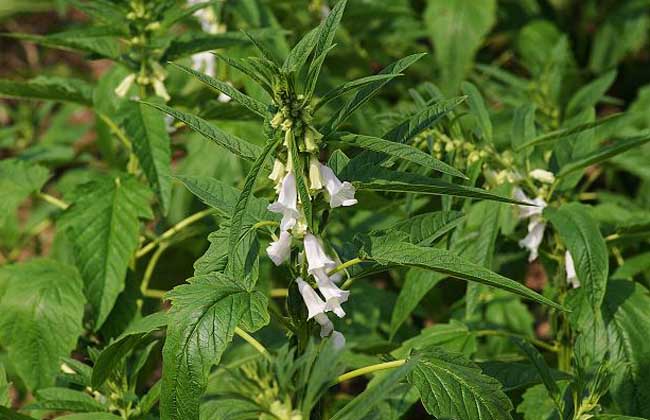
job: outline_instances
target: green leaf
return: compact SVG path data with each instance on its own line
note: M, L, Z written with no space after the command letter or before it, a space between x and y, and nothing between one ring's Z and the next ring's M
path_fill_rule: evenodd
M238 46L250 45L250 43L245 34L236 31L228 32L214 34L209 34L202 32L196 32L185 34L177 39L173 39L165 52L164 60L171 61L201 52ZM277 32L267 29L259 29L252 32L262 35L261 36L273 34Z
M7 352L10 362L29 389L34 390L54 385L54 381L60 366L60 358L68 355L76 346L78 336L83 332L82 323L85 300L82 290L83 283L79 274L74 267L48 259L36 259L26 263L6 266L0 269L0 343Z
M616 78L617 74L616 70L611 70L578 90L571 98L566 109L566 115L570 116L575 115L582 109L590 108L597 104L602 98L613 83Z
M496 379L501 383L504 391L507 392L517 389L541 383L542 379L540 378L538 369L533 364L508 361L506 362L490 361L488 362L479 363L483 373ZM551 369L552 378L555 380L562 380L571 379L571 376L563 372L557 370Z
M36 397L37 401L29 404L24 408L28 410L45 410L58 411L81 412L90 412L105 411L107 407L101 404L91 396L83 392L65 388L54 387L42 389L36 392Z
M227 249L229 230L229 226L224 226L218 230L210 233L208 236L209 246L205 253L194 262L194 276L208 274L214 271L220 272L224 272L228 261L228 249Z
M621 140L617 140L614 144L597 150L589 154L563 166L557 175L559 177L563 177L573 172L604 161L612 157L620 154L626 151L640 146L650 141L650 135L646 133L638 136L625 138Z
M171 162L171 140L167 132L163 116L158 112L142 103L134 102L128 102L124 106L124 113L125 121L124 128L127 135L132 141L133 149L144 172L152 188L157 194L163 210L163 214L167 214L170 205L171 193L171 172L170 168Z
M200 176L186 176L178 175L174 177L182 182L191 192L207 205L215 209L224 216L229 217L233 214L237 201L241 194L241 191L215 178ZM278 220L278 215L267 210L268 204L267 200L251 196L246 216L245 223L274 220Z
M69 229L69 236L74 246L76 262L85 283L85 294L94 311L95 330L99 329L110 312L118 296L124 288L125 277L130 259L137 248L140 231L139 219L152 218L149 202L151 195L148 189L130 175L120 174L116 176L102 176L79 187L75 192L76 199L72 205L62 216L60 222L64 228Z
M314 227L312 204L312 199L310 195L305 181L305 177L301 174L305 174L305 162L302 154L298 153L297 142L294 141L290 151L295 169L296 186L299 199L302 204L305 217L309 228L313 231ZM314 233L318 233L315 230Z
M458 90L461 81L465 78L472 66L475 54L481 46L484 38L495 23L496 17L496 1L492 0L477 2L473 0L429 0L423 16L430 38L433 43L437 67L440 71L440 84L447 95L455 94Z
M420 352L416 367L408 374L408 381L419 389L422 402L428 413L438 418L451 418L459 420L504 420L511 419L512 404L502 390L499 382L492 378L483 374L478 366L460 354L447 352L437 347L432 347Z
M491 120L484 100L480 92L474 84L467 82L463 82L461 85L462 92L468 97L468 102L471 112L473 113L477 120L481 129L482 136L484 140L491 143L493 140L493 129Z
M162 104L147 102L142 103L156 108L181 121L206 138L223 147L235 155L247 160L254 161L260 154L262 149L258 146L241 139L220 129L197 116L182 112Z
M397 384L401 381L415 369L419 361L419 357L418 356L409 360L398 368L393 369L371 384L369 384L365 390L348 403L331 418L331 420L357 420L362 419L373 409L375 405L387 398L394 389Z
M324 132L328 134L334 131L354 112L378 93L379 90L388 83L388 80L380 80L369 84L359 90L355 96L343 106L339 112L327 123ZM426 54L414 54L403 58L384 68L379 74L383 75L388 74L396 75L400 74Z
M126 14L128 13L124 7L109 0L94 0L91 2L87 2L80 0L63 0L72 5L97 21L125 28L120 28L128 31L128 29L124 27Z
M422 247L403 242L394 242L390 236L386 238L366 238L364 245L365 257L384 265L394 264L431 270L469 281L474 281L511 292L533 301L547 305L557 309L564 310L562 306L538 294L517 282L509 279L442 249Z
M541 379L549 394L553 400L560 414L563 414L564 409L561 391L554 379L553 374L540 352L531 344L527 341L518 337L511 337L511 339L528 358L536 368Z
M25 81L6 80L0 80L0 96L7 97L49 100L78 103L84 105L92 105L93 90L91 86L85 81L78 79L68 78L39 76L33 79Z
M319 28L314 28L305 35L302 38L294 47L290 52L283 63L282 70L287 73L299 73L309 56L316 46L317 38L319 35Z
M624 114L613 114L596 121L579 124L573 127L555 130L528 140L525 141L521 144L515 147L516 150L521 150L528 147L536 146L542 144L554 142L559 140L594 128L601 125L617 119Z
M591 418L591 420L647 420L642 418L615 414L602 414L598 415L595 415L597 416Z
M244 221L253 196L253 190L260 172L266 160L274 151L278 147L279 141L267 141L264 151L258 157L247 174L242 191L238 199L232 214L228 246L229 263L228 264L230 272L237 276L241 275L244 271L243 263L247 258L237 258L237 254L240 250L240 244L246 235L244 228Z
M18 413L13 410L12 409L0 406L0 418L3 420L36 420L35 418Z
M63 420L118 420L123 418L106 412L92 412L90 413L79 413L66 415L56 418Z
M455 320L450 320L449 324L438 324L425 328L416 336L404 341L400 347L390 354L395 357L404 357L414 351L418 351L432 347L437 347L450 352L466 354L468 356L476 351L477 344L475 334L467 328L465 324Z
M522 403L517 408L517 413L524 414L523 419L526 420L556 420L561 418L558 415L556 406L553 400L544 386L540 384L529 388L524 394ZM568 385L568 381L562 381L560 385L563 394Z
M424 130L434 125L459 105L465 101L466 97L463 96L439 101L431 105L416 113L414 116L410 117L386 133L383 138L401 143L405 143Z
M219 58L224 61L230 66L238 70L250 78L266 90L269 95L273 95L273 88L271 80L267 78L263 72L258 71L257 67L253 65L251 61L247 60L239 60L217 53L213 53Z
M161 414L163 420L174 419L198 419L200 401L207 384L207 378L212 366L218 364L223 352L232 338L236 327L240 326L250 332L257 330L268 323L267 300L263 294L223 274L213 272L207 275L190 278L187 284L176 287L166 295L172 302L166 340L163 351L163 371L161 399Z
M578 203L563 204L559 209L548 208L544 210L544 215L552 224L559 234L572 256L580 285L585 289L593 309L597 312L602 304L607 286L609 271L609 258L606 243L600 232L597 222L591 217L586 206Z
M236 102L247 108L254 113L264 118L267 113L267 106L261 102L239 91L230 85L226 83L213 78L205 74L196 71L186 66L174 63L169 63L172 65L182 71L193 76L201 82L214 89L229 96Z
M335 99L350 92L364 87L372 83L385 80L389 81L394 78L402 76L402 74L380 74L363 77L343 84L337 87L332 89L322 96L315 106L313 108L314 112L326 104Z
M377 152L383 153L390 156L400 158L405 160L439 172L466 179L468 178L459 171L451 166L439 160L434 158L418 149L409 145L374 137L355 134L345 134L336 139L347 145Z
M97 389L101 387L108 378L113 370L118 367L121 360L125 358L130 351L140 342L143 337L150 333L160 329L166 326L168 321L167 313L159 312L147 316L136 321L128 327L126 331L102 350L94 365L92 373L92 387Z
M512 199L477 188L453 184L436 178L432 178L416 174L389 170L372 164L355 166L348 164L342 174L343 179L354 182L358 189L365 190L396 192L405 192L439 195L448 195L462 197L475 198L513 203Z
M511 147L516 150L520 150L527 146L531 139L535 137L536 133L535 122L535 115L536 107L531 104L525 104L516 108L514 111L511 134Z
M419 269L412 269L407 272L403 286L401 288L391 316L390 327L390 338L394 337L399 328L408 318L417 307L426 294L441 281L447 277L443 274Z
M348 0L340 0L321 24L318 28L316 44L314 48L313 58L309 68L305 91L305 97L310 98L313 93L326 55L331 49L334 36L343 15Z
M5 36L36 43L47 47L73 51L80 51L98 55L116 60L119 56L119 46L118 37L122 35L120 29L113 26L95 26L87 28L75 29L47 35L24 34L18 33L2 34Z
M14 158L10 158L0 161L0 194L2 198L0 201L0 226L4 225L8 218L14 214L20 204L31 194L40 190L47 180L49 176L48 170L40 165L35 165Z
M375 231L379 234L383 232L389 232L395 230L408 233L410 243L422 246L428 246L447 233L459 225L464 219L463 213L458 211L433 211L435 212L426 213L410 217L406 220L395 223L385 230Z

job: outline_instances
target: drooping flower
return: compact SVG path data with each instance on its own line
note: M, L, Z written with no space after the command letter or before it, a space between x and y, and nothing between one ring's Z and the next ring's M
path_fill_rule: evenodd
M274 182L276 192L279 192L282 182L285 176L285 167L283 163L279 159L275 159L272 171L268 178Z
M317 237L310 233L306 233L304 239L304 244L305 254L308 265L308 272L313 275L318 270L323 270L326 272L336 267L336 262L329 257L326 253Z
M321 268L314 271L313 275L316 279L318 289L325 298L326 302L326 311L332 311L340 318L344 317L346 314L341 305L343 303L347 301L350 293L351 292L340 289L328 276L325 270Z
M291 244L292 238L291 234L287 231L281 231L279 238L275 241L271 242L266 249L267 254L276 266L280 265L288 259L291 253Z
M548 184L552 184L555 180L555 177L553 173L543 169L535 169L530 172L529 171L529 176L538 181L544 183Z
M328 336L333 330L333 325L325 313L327 305L310 285L301 278L299 276L296 280L299 291L308 310L308 320L313 318L321 327L320 335L323 337Z
M166 102L170 100L171 98L168 93L165 87L163 80L160 78L155 78L153 81L153 86L155 94L160 97Z
M346 341L344 336L341 332L337 331L333 331L332 334L331 338L334 350L340 350L344 348L345 346Z
M341 206L350 206L354 205L358 202L355 198L355 189L353 185L347 181L341 182L336 176L332 169L324 165L319 163L321 181L325 188L329 196L330 204L331 209Z
M565 265L567 282L574 288L580 287L580 282L578 278L576 273L574 261L568 249L565 253Z
M296 223L299 214L297 206L297 195L295 175L290 171L284 178L281 185L277 201L268 206L269 211L283 215L280 226L281 230L285 231L292 228Z
M519 219L529 219L528 228L528 233L525 238L519 241L519 245L529 250L529 261L534 261L538 256L538 250L543 238L546 225L542 218L543 211L547 204L542 198L530 199L520 188L514 188L514 198L519 201L532 204L532 206L519 205Z
M117 96L122 97L126 96L126 95L133 84L136 78L136 74L132 73L132 74L127 75L120 83L116 88L114 92Z
M309 171L310 189L314 191L318 191L323 188L321 176L320 169L321 164L315 156L311 156L310 161L309 167Z

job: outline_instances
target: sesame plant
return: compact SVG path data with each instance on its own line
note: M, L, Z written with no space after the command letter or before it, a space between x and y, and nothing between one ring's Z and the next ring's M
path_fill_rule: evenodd
M10 32L2 36L108 63L100 79L41 75L27 80L1 79L0 84L11 126L1 132L0 191L0 419L300 419L617 420L650 418L650 300L648 270L650 121L647 88L627 108L605 113L602 106L622 103L608 94L617 78L617 64L642 45L624 37L619 54L608 53L621 18L636 32L647 28L648 10L632 3L615 10L594 40L588 66L594 77L579 78L581 61L565 35L539 16L518 30L516 66L506 66L505 53L479 65L476 55L496 22L496 1L360 2L301 2L129 0L67 0L60 3L85 15L84 26L44 35ZM383 65L375 69L359 64L374 48ZM434 49L421 41L424 32L430 35ZM71 129L74 115L83 120Z

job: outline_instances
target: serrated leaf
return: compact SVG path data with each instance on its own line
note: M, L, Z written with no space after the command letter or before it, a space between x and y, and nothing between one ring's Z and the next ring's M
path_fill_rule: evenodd
M459 171L451 166L427 154L416 148L409 145L374 137L355 134L344 134L336 139L347 145L385 154L386 155L402 159L439 172L466 179L468 178Z
M440 69L440 84L447 94L455 94L458 90L461 81L465 79L472 65L474 56L483 42L484 38L496 21L496 1L492 0L479 2L471 0L429 0L423 15L423 18L433 45L438 69Z
M308 98L313 94L326 54L331 49L333 40L337 29L339 25L348 0L340 0L334 7L323 22L318 27L316 44L314 48L313 58L308 72L305 93Z
M390 327L390 333L391 339L395 335L399 328L408 318L417 307L426 294L432 289L441 281L448 276L444 274L418 269L410 269L406 275L403 286L401 288L391 316Z
M36 401L27 405L24 409L31 410L45 410L58 411L81 412L93 412L104 411L107 407L101 404L88 394L75 390L64 388L54 387L52 388L45 388L36 392Z
M492 123L484 100L480 92L474 84L467 82L463 82L461 85L462 93L468 97L468 103L471 111L477 119L484 140L491 143L493 140L493 132Z
M87 82L79 79L57 77L49 76L50 77L40 76L33 79L25 81L5 80L0 80L0 96L22 98L49 100L78 103L84 105L92 105L93 89Z
M201 52L250 44L248 39L245 34L236 31L228 32L214 34L209 34L202 32L185 34L177 39L172 40L164 55L164 60L171 61ZM269 35L277 33L268 29L260 29L253 32L262 35Z
M87 28L74 29L47 35L24 34L18 33L2 34L5 36L36 43L47 47L73 51L79 51L93 54L97 54L106 58L117 59L119 55L119 46L118 37L122 34L119 27L116 30L115 26L95 26Z
M269 317L266 307L267 301L264 295L223 274L213 272L207 275L190 278L188 283L177 287L166 295L172 302L166 340L163 351L163 372L161 400L161 411L162 419L191 419L198 418L200 401L207 384L207 378L212 366L219 363L222 353L232 339L236 327L240 326L250 332L257 330L269 322Z
M254 81L271 95L273 94L273 88L270 78L269 80L263 72L258 71L257 67L252 65L250 61L246 60L239 60L217 53L213 53L219 58L224 61L230 66L240 71Z
M438 324L425 328L416 336L404 341L400 347L391 353L394 357L405 357L414 351L418 351L432 347L437 347L449 352L466 354L468 356L475 352L477 344L475 334L467 328L465 324L455 320L450 320L449 324Z
M143 103L158 109L186 124L198 133L234 154L247 160L253 161L258 157L262 150L259 146L248 142L239 138L220 129L197 116L182 112L162 104L146 102Z
M593 310L597 312L602 304L607 287L609 271L609 258L606 244L596 222L590 215L586 206L578 203L563 204L559 209L546 208L543 215L548 219L559 234L572 256L580 285L586 289Z
M40 190L47 180L49 176L49 172L46 168L13 158L0 160L0 194L2 198L0 201L0 226L4 225L7 218L14 214L19 205L32 193Z
M261 102L239 91L230 85L226 83L213 78L207 75L194 70L186 66L174 63L169 63L172 65L182 71L194 77L204 84L216 90L229 96L236 102L247 108L251 111L263 118L267 115L267 106Z
M466 97L456 97L449 99L439 101L423 109L399 124L390 130L382 137L396 142L405 143L424 130L434 125L459 105L465 101Z
M389 81L397 77L404 76L401 74L380 74L363 77L343 84L325 93L313 108L314 112L329 102L347 93L364 87L371 83L384 80Z
M538 369L532 364L526 363L507 361L508 362L490 361L488 362L478 363L484 374L491 376L498 380L502 385L504 391L507 392L517 389L541 383L542 379L539 375ZM551 373L554 380L563 380L572 379L569 374L556 370L552 369Z
M224 216L229 217L233 214L237 201L241 194L240 190L212 177L196 176L186 176L178 175L174 177L182 182L191 192L207 205L215 209ZM268 201L264 199L251 196L246 215L247 222L254 222L274 220L278 220L278 215L267 210L268 205Z
M362 419L373 409L375 405L384 400L399 382L415 369L420 358L417 356L397 368L391 370L373 383L368 385L366 389L343 407L342 409L335 413L331 420L357 420Z
M501 389L500 383L494 379L483 374L478 366L460 354L447 352L438 347L432 347L421 352L416 367L408 374L408 381L418 388L424 406L428 413L439 418L451 418L459 420L503 420L512 419L511 412L513 405Z
M563 310L562 306L538 294L519 283L495 273L490 270L466 260L448 251L442 249L422 247L404 242L395 242L389 237L386 238L366 238L363 250L367 259L373 260L381 264L393 264L421 268L447 274L454 277L470 281L474 281L511 292L533 301L547 305L557 309Z
M108 378L113 370L119 366L119 362L137 345L144 336L152 332L160 329L166 326L168 321L167 313L159 312L147 316L136 321L128 327L126 331L104 348L95 362L92 373L92 387L96 389L100 388Z
M406 220L395 223L388 228L378 232L386 232L396 230L404 232L409 234L409 242L421 246L428 246L460 224L464 219L464 213L457 211L433 211L435 212L426 213L410 217Z
M559 140L594 128L601 125L617 119L624 114L613 114L596 121L579 124L573 127L555 130L528 140L524 142L515 148L517 150L521 150L525 148L547 143L551 143Z
M94 311L95 330L99 329L110 312L118 296L123 289L128 263L137 247L140 230L140 219L152 218L149 202L151 194L147 188L130 175L120 174L115 176L102 176L79 187L75 192L76 199L72 205L62 216L60 223L64 228L69 230L75 251L75 259L85 283L85 294Z
M83 284L81 277L74 267L48 259L36 259L29 262L15 265L6 266L0 269L0 342L7 353L10 361L29 389L34 390L54 385L54 381L60 366L60 358L68 355L76 346L78 336L83 332L82 323L85 300L82 290Z
M577 114L582 109L593 107L605 94L616 78L617 74L616 70L611 70L578 90L571 98L566 109L566 115L571 116Z
M90 413L78 413L66 415L56 418L63 420L118 420L122 418L113 414L105 412L92 412Z
M563 166L557 175L559 177L563 177L573 172L595 164L599 163L633 148L638 147L650 141L650 135L646 133L644 134L615 141L614 144L599 149Z
M208 274L214 271L219 272L224 272L228 261L228 243L229 227L225 226L218 230L209 234L207 239L211 243L205 253L194 262L194 276Z
M354 166L350 162L342 173L342 178L354 183L359 190L371 190L376 191L420 193L424 194L443 195L482 199L513 203L515 202L510 198L495 194L479 188L464 186L450 183L437 178L432 178L413 173L394 171L370 164Z
M545 387L541 384L530 387L524 394L522 403L519 404L517 408L517 413L523 414L523 420L558 420L562 418L557 414L557 409L553 400L549 395ZM567 381L562 381L560 384L563 393L565 389L569 386Z
M171 195L171 153L170 138L162 114L142 103L134 102L128 102L123 106L125 121L124 128L127 135L132 141L133 149L152 189L157 193L164 214L167 214L170 205Z
M246 177L242 191L238 199L232 214L230 231L228 245L228 250L229 260L228 267L235 276L240 276L246 270L242 264L247 258L244 256L236 256L243 251L246 256L246 250L241 250L240 245L247 233L245 227L244 222L253 194L253 190L260 172L265 162L278 146L279 142L271 140L267 142L263 151L257 158Z
M340 111L327 123L324 132L328 134L334 131L354 112L378 93L379 90L389 82L386 80L380 80L369 84L358 91L356 95L342 107ZM414 54L403 58L384 68L379 74L400 74L426 54Z

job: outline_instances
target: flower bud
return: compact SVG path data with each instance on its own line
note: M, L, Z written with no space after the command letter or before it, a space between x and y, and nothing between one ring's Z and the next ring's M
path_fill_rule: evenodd
M277 129L283 122L284 121L284 117L282 113L281 112L277 112L274 116L270 123L272 127Z
M555 180L555 177L553 173L542 169L533 169L529 174L529 176L538 181L542 183L548 184L552 184Z

